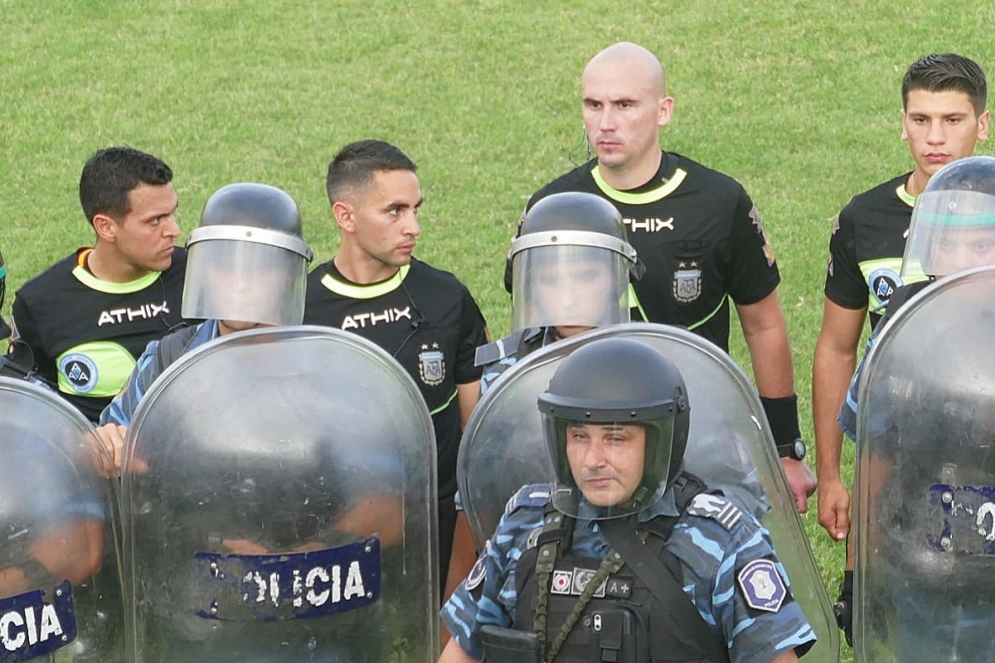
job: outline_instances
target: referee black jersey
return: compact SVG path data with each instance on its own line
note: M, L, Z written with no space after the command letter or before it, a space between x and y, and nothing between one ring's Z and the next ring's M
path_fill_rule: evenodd
M487 343L486 324L478 306L468 290L454 275L434 268L413 258L409 266L404 266L391 278L379 283L359 285L346 280L330 261L319 266L311 272L308 278L304 323L329 326L357 333L375 343L396 358L415 380L432 414L438 450L439 499L450 497L456 492L456 462L461 432L456 386L480 380L482 369L474 365L476 347Z
M648 321L686 327L727 350L729 339L729 298L741 306L756 303L773 292L780 280L773 252L756 209L743 187L733 179L678 154L664 152L658 172L646 185L633 190L619 191L607 184L599 174L596 159L577 168L540 189L530 200L527 209L542 198L554 193L573 191L594 193L607 199L617 207L623 217L629 240L646 266L646 272L634 286L639 301L638 318Z
M15 337L27 343L33 351L37 370L42 377L58 385L59 392L91 421L97 422L101 412L121 389L148 343L164 336L173 327L181 322L181 302L185 273L186 251L176 246L169 269L161 273L155 271L130 283L110 283L97 278L84 267L88 249L80 249L24 284L17 293L12 306L12 322Z
M901 265L915 199L904 189L911 172L900 176L854 197L839 214L832 232L825 288L826 298L843 308L854 309L868 308L872 328L876 327L891 295L902 283L900 276Z

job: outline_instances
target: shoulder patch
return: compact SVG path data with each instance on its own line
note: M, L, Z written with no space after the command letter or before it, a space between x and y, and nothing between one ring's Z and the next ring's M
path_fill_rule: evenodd
M550 500L550 493L548 485L538 484L523 486L507 503L504 515L507 516L521 508L536 508L543 507Z
M773 613L777 613L788 595L786 587L774 563L767 559L759 559L751 562L742 568L737 575L737 580L743 597L748 606L754 609Z
M685 510L690 515L712 519L718 522L725 530L730 531L740 520L742 516L741 510L731 502L722 496L704 493L700 493L693 498Z
M464 583L467 590L471 591L475 589L482 583L486 576L486 570L487 560L490 554L491 548L490 540L488 540L483 551L468 575Z
M500 339L476 348L475 355L475 366L479 367L497 362L515 353L518 345L523 335L526 330L520 330Z

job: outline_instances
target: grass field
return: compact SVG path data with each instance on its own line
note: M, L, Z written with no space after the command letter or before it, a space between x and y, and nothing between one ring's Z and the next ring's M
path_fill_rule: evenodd
M0 244L10 269L10 290L78 246L90 243L92 234L80 211L76 191L80 168L91 152L111 144L128 144L160 155L175 168L183 230L195 228L200 208L213 190L233 181L259 181L282 187L297 198L305 215L306 233L322 261L335 252L336 232L322 191L325 166L339 146L359 138L376 137L396 143L418 162L426 200L418 257L456 273L477 297L496 337L508 331L509 301L500 284L509 236L527 197L542 184L585 158L579 99L579 73L590 55L618 40L636 41L661 55L676 102L675 118L664 134L663 145L739 178L757 201L784 276L780 292L791 332L805 436L812 439L809 409L811 358L821 316L823 272L832 218L851 196L907 169L911 160L899 137L900 79L909 62L928 52L953 50L973 57L995 72L990 26L995 25L995 4L924 3L679 0L632 3L475 0L341 0L323 3L216 0L164 0L155 4L121 0L0 0L3 34L0 53ZM830 542L811 514L806 523L832 595L842 566L842 547ZM743 363L747 356L740 338L732 353Z

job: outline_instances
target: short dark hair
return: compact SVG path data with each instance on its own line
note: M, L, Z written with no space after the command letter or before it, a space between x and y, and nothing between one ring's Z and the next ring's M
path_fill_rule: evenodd
M326 191L331 204L343 196L347 189L364 187L372 183L375 172L403 170L417 172L417 165L397 147L383 141L370 139L352 143L342 148L329 164L326 179Z
M79 195L84 214L91 225L96 214L105 214L119 220L130 212L128 193L141 185L166 185L172 181L173 173L168 165L156 157L127 146L102 149L93 154L84 165L79 184Z
M937 53L922 57L909 67L903 79L902 90L903 108L907 107L909 92L916 90L924 90L928 92L958 91L967 94L971 100L977 116L984 112L987 102L987 82L984 70L974 60L952 53Z

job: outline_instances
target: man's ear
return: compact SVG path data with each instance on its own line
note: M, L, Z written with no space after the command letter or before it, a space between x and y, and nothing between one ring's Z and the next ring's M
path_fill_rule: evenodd
M332 213L338 225L343 232L351 233L355 231L355 222L354 209L351 204L343 201L338 201L332 204Z
M114 243L116 240L116 236L120 228L118 222L109 215L101 214L96 214L92 220L92 224L99 240Z

